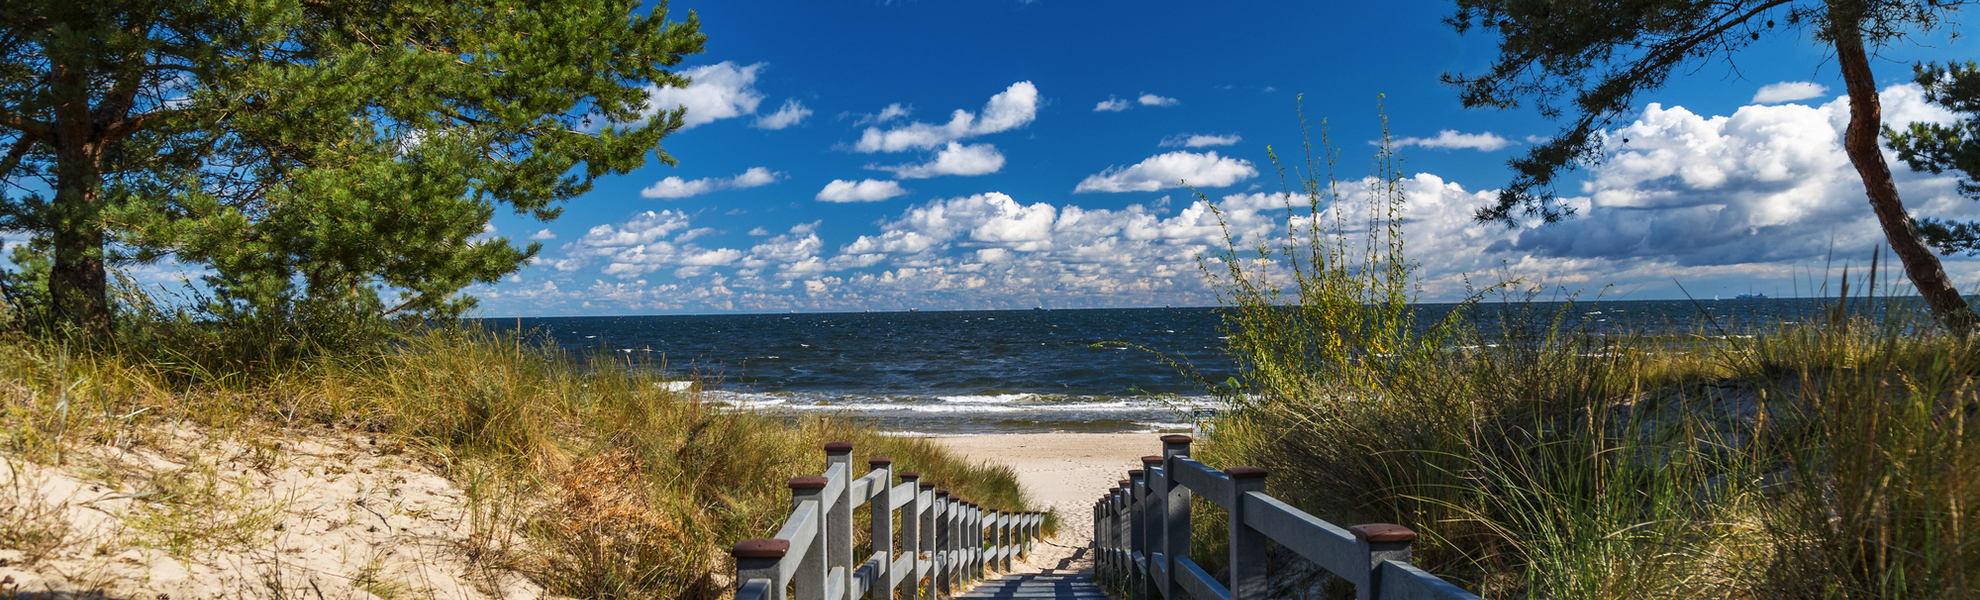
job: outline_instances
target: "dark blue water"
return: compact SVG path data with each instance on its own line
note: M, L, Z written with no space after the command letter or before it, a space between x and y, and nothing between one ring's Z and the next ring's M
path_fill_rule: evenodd
M1238 373L1222 350L1224 323L1217 308L1128 309L775 314L487 319L481 324L506 331L519 327L571 351L631 357L680 377L699 380L712 400L737 407L777 412L834 413L903 433L984 433L1054 431L1161 431L1187 429L1186 410L1220 404L1195 385L1196 380L1220 382ZM1793 299L1731 300L1484 304L1469 319L1491 336L1509 322L1517 329L1541 326L1560 314L1593 335L1749 335L1759 329L1809 317L1827 309L1833 301ZM1418 305L1423 323L1446 317L1452 305Z

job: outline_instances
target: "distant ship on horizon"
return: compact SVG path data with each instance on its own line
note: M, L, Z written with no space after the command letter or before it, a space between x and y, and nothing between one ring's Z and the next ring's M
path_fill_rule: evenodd
M1740 294L1736 296L1736 299L1768 299L1769 297L1764 294L1746 293L1748 294Z

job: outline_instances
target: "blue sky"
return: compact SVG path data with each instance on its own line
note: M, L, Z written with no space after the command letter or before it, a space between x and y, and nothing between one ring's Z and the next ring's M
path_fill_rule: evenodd
M637 314L778 311L1116 307L1215 304L1194 260L1220 239L1215 222L1175 180L1185 178L1228 208L1237 232L1265 237L1275 230L1281 184L1266 146L1293 158L1301 141L1296 97L1316 134L1323 118L1342 153L1341 176L1361 178L1381 129L1378 95L1404 152L1410 197L1409 252L1423 264L1425 300L1455 299L1465 283L1514 275L1619 298L1654 299L1699 295L1805 292L1828 256L1865 263L1882 239L1838 142L1847 105L1834 63L1812 38L1772 38L1726 62L1704 63L1646 98L1641 115L1616 133L1632 141L1560 190L1586 209L1569 223L1512 230L1470 223L1471 212L1509 178L1504 162L1556 128L1530 110L1465 110L1439 73L1481 71L1494 56L1496 38L1458 35L1440 21L1452 8L1445 2L901 1L675 2L676 15L697 11L709 44L680 68L697 79L689 88L656 90L655 106L687 105L689 127L663 142L678 162L602 180L551 223L498 215L493 234L546 244L538 262L500 284L471 287L484 316ZM1907 85L1912 60L1974 59L1980 44L1940 37L1886 50L1876 67L1889 121L1948 120ZM1976 203L1955 196L1950 178L1901 173L1900 186L1914 214L1976 218ZM1966 292L1980 285L1980 263L1958 259L1946 265Z

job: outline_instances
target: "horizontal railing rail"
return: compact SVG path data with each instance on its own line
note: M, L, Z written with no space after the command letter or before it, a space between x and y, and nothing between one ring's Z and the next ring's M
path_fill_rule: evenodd
M1475 600L1479 597L1411 565L1411 545L1418 535L1400 524L1370 524L1343 528L1299 510L1265 493L1266 470L1247 466L1218 470L1189 458L1190 435L1162 436L1163 455L1142 457L1143 468L1134 470L1094 504L1094 542L1096 575L1122 585L1137 596L1182 600L1181 595L1198 600L1262 600L1267 597L1266 556L1268 539L1355 586L1357 600ZM1195 495L1228 510L1228 577L1220 582L1195 562L1190 552L1191 502Z
M894 600L896 589L905 600L921 600L935 594L948 595L992 571L1010 571L1014 559L1027 555L1042 533L1044 512L989 510L921 479L918 472L897 473L902 483L895 485L891 458L876 457L869 460L870 472L858 478L850 477L852 443L836 442L825 445L827 465L822 475L791 478L791 515L773 537L744 540L734 546L736 600L784 600L794 595L797 600ZM854 511L865 506L870 513L871 553L855 564L853 537ZM896 515L900 542L896 544Z

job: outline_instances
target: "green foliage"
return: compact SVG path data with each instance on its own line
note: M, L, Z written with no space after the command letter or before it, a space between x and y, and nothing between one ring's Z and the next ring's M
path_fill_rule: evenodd
M1335 386L1358 387L1409 377L1449 331L1444 327L1418 332L1413 304L1417 298L1419 265L1405 257L1402 231L1404 204L1402 164L1389 140L1385 115L1383 142L1372 162L1372 173L1357 191L1332 176L1339 152L1328 145L1324 124L1319 155L1308 139L1298 191L1293 191L1277 153L1269 149L1289 198L1304 197L1304 206L1287 205L1288 229L1279 236L1241 242L1225 228L1226 246L1198 262L1226 311L1225 320L1244 386L1233 398L1241 404L1311 397ZM1199 192L1198 196L1216 211L1216 205ZM1353 215L1356 205L1366 210L1365 215Z
M259 0L66 2L39 0L0 10L0 138L11 142L0 177L14 186L0 207L0 226L45 235L53 242L55 308L63 320L80 324L107 310L106 264L167 258L212 268L213 312L224 318L291 319L338 313L451 317L473 305L459 290L512 273L539 249L482 234L495 209L551 220L561 202L589 190L596 177L637 169L682 122L680 109L647 113L648 85L686 85L685 79L665 69L703 46L696 19L669 23L664 2L645 17L632 15L639 3L621 0L542 3L496 0L467 4L422 0L381 3L310 3Z
M1980 201L1980 63L1969 61L1963 65L1952 63L1943 66L1933 63L1914 65L1914 79L1924 90L1926 100L1964 117L1954 124L1911 123L1903 132L1885 126L1883 136L1900 160L1916 171L1926 171L1936 175L1949 171L1964 173L1966 177L1957 183L1957 190L1964 195ZM1947 255L1958 253L1971 255L1980 253L1980 222L1924 218L1918 220L1919 233L1935 248Z

